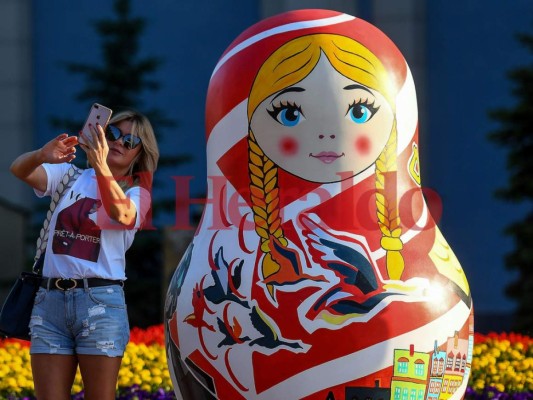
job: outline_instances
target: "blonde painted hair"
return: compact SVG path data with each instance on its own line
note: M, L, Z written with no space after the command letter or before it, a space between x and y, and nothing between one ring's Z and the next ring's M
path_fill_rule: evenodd
M302 80L309 75L318 63L321 56L325 56L336 71L347 77L381 93L395 113L394 92L389 75L380 60L368 49L360 43L347 37L333 34L313 34L297 38L281 46L268 58L259 71L252 86L248 102L248 121L250 121L257 107L270 96ZM288 246L288 240L284 237L279 209L279 190L277 180L278 171L277 167L260 148L251 129L248 136L249 154L250 191L256 232L261 237L261 248L265 255L262 266L264 278L274 273L281 267L270 255L271 241L275 238L282 246ZM395 187L387 190L385 179L386 174L397 171L397 139L396 122L394 121L387 143L376 161L375 183L376 191L377 222L382 234L381 245L386 252L386 262L389 279L400 279L404 268L404 262L401 253L403 246L400 238L401 230Z

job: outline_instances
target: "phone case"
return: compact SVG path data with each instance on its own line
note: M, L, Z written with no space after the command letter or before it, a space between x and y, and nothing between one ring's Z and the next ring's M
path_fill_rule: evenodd
M92 106L86 121L83 127L82 131L83 135L79 136L79 143L86 144L85 141L91 141L92 135L89 126L90 125L96 126L97 123L101 125L105 129L110 119L113 111L109 108L95 102Z

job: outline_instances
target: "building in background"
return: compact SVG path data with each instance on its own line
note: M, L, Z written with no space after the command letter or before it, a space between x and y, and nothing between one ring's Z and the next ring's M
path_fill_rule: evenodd
M507 180L504 153L486 141L486 134L495 128L486 111L513 102L505 72L525 62L526 51L513 39L516 33L530 31L533 3L529 0L517 0L503 5L497 0L452 1L392 0L235 0L228 2L207 0L153 1L131 0L133 14L146 18L147 26L140 50L146 55L160 57L164 62L154 78L162 85L160 91L144 95L144 105L160 109L178 122L176 127L163 132L162 153L190 151L194 160L161 177L168 185L160 190L176 191L173 176L190 176L191 194L199 198L205 193L206 175L204 119L205 98L211 72L225 49L241 32L262 18L293 9L304 8L330 8L360 17L379 27L396 43L408 62L415 81L418 96L422 185L436 191L442 200L443 210L439 225L458 257L469 279L476 309L476 322L481 329L506 330L513 304L503 296L509 273L503 266L503 257L513 244L502 234L503 228L519 217L521 209L496 201L491 194ZM32 192L8 173L9 164L19 153L38 147L59 133L48 122L52 116L82 120L90 105L76 102L75 96L83 85L80 76L69 74L63 66L67 62L99 63L99 40L92 24L95 20L112 16L112 0L53 1L1 0L0 5L0 45L2 49L0 111L0 125L3 142L0 160L0 253L5 261L0 273L0 280L9 281L28 265L31 248L24 245L30 215L35 199ZM168 222L159 222L158 228L163 230L174 223L170 214Z
M28 262L28 253L26 243L26 233L32 205L31 194L24 185L10 174L9 167L13 159L19 154L30 149L33 142L32 100L34 92L32 72L32 9L30 0L1 0L0 5L0 52L1 56L0 69L0 136L1 140L0 171L0 258L1 262L0 273L0 300L4 299L19 273Z

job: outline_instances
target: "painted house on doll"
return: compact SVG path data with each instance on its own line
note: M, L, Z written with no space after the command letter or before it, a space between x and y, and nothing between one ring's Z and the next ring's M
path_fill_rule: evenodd
M391 383L391 399L396 400L423 400L425 395L426 390L430 356L424 352L416 352L414 345L410 345L409 349L394 349L394 367L393 377Z
M375 381L375 387L350 387L346 389L345 399L356 400L385 400L390 399L390 389L385 387L381 387L379 381ZM325 400L336 400L332 397Z
M429 378L429 383L427 393L426 400L434 400L439 399L440 394L442 385L446 362L446 352L443 350L439 350L437 346L437 341L435 341L435 348L431 358L431 362Z
M468 378L469 365L467 365L467 354L469 346L469 341L465 339L460 339L456 331L454 337L448 339L446 351L446 366L443 378L443 383L439 399L446 400L451 397L462 383L464 378Z

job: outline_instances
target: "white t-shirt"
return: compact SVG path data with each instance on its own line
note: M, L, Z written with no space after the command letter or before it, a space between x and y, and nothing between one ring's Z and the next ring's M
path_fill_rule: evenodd
M64 193L51 218L46 254L43 269L43 276L55 278L90 278L94 277L117 280L125 280L125 253L132 243L136 232L141 225L150 207L151 197L147 190L137 186L129 189L124 193L132 202L136 210L135 226L129 229L110 218L107 214L100 199L94 169L90 168L83 171L72 187ZM34 191L40 197L52 195L70 166L67 162L62 164L43 164L48 178L46 192Z

